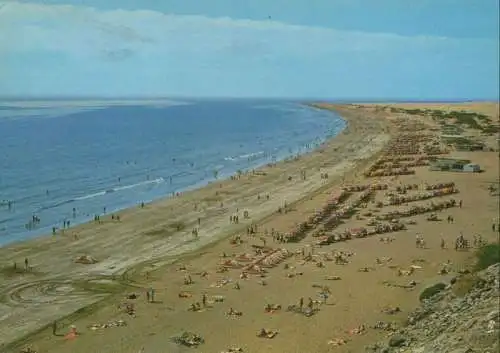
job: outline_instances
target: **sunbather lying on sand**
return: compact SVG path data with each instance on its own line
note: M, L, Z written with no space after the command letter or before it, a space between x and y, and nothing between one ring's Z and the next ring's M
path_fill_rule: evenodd
M195 347L203 343L204 343L204 339L200 336L197 334L190 332L184 331L181 335L172 337L172 341L177 344L189 347Z
M228 272L228 268L222 266L219 266L218 268L217 266L216 273L221 273Z
M197 303L192 303L190 307L189 306L188 311L190 311L197 312L201 310L201 306L200 303L196 302Z
M267 330L263 328L257 333L257 337L264 338L272 339L279 333L275 330Z
M286 308L288 312L293 312L299 314L301 314L307 317L310 317L319 311L319 309L315 308L313 308L314 303L315 302L311 301L310 306L305 307L301 307L297 305L290 305Z
M118 305L118 309L122 310L127 314L131 316L134 316L135 314L135 307L133 303L124 303Z
M25 347L19 352L22 353L37 353L37 351L30 345L29 345Z
M121 320L118 320L114 321L109 321L108 323L104 324L93 324L88 327L91 330L95 331L101 329L113 327L122 327L127 325L125 321Z
M383 284L389 287L397 287L406 289L413 290L417 284L417 282L413 280L406 285L402 284L393 283L386 281L383 282Z
M369 272L375 269L371 268L372 267L363 267L359 269L358 268L358 272Z
M336 338L331 340L330 340L326 343L329 345L337 346L344 345L348 342L347 341L341 338Z
M326 275L325 280L341 280L341 277L337 276L327 276Z
M351 335L358 334L362 334L366 332L366 326L363 324L350 330L347 332Z
M225 314L228 316L242 316L242 312L240 311L235 310L232 308L230 308L228 312Z
M267 304L265 307L265 312L268 313L272 313L276 311L281 310L281 305L275 304Z
M392 315L401 312L400 308L398 307L389 307L382 309L382 312L387 314Z

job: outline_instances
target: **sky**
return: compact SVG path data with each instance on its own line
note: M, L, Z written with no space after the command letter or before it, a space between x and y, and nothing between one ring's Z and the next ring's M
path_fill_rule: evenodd
M241 97L406 100L499 100L499 0L254 0L245 2L236 0L61 0L20 1L0 0L0 96L35 97L67 96L82 97Z

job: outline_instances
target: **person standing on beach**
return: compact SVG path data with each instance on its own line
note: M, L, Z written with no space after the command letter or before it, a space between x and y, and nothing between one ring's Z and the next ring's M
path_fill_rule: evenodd
M57 322L55 321L53 321L52 328L52 333L55 337L56 336L57 328Z
M25 264L25 270L28 271L29 266L29 262L28 258L25 258L24 262Z
M326 304L329 296L328 292L325 290L320 293L320 297L322 300L324 304Z

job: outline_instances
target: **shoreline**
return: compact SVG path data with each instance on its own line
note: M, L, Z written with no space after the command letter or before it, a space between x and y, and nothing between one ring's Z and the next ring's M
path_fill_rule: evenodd
M294 152L282 152L277 156L277 161L271 160L269 156L254 160L248 160L244 169L239 166L228 166L231 171L227 171L220 174L218 179L214 179L206 176L201 180L189 185L182 186L175 190L176 193L185 193L200 189L214 183L225 182L237 173L237 169L241 169L245 173L253 171L258 171L273 164L285 162L298 156L303 156L313 152L320 147L327 141L331 140L330 130L321 131L322 135L309 143L310 147L302 148L304 146L293 145ZM27 241L35 240L42 237L49 237L54 235L51 232L52 227L56 227L58 233L63 231L69 232L76 227L93 222L92 219L93 211L89 211L89 206L86 204L81 206L85 208L77 218L71 218L71 215L66 214L64 219L71 221L71 228L62 229L63 218L38 228L16 232L16 238L6 237L5 242L0 242L0 248ZM143 202L149 204L160 202L173 197L171 193L159 192L154 195L149 195L144 199L137 199L133 202L125 202L126 205L121 205L109 203L102 204L107 208L106 214L102 214L102 209L95 214L105 217L125 211L129 209L133 209ZM341 122L340 128L337 133L333 138L342 132L346 127L346 121L340 116L333 111L334 115L327 118ZM153 183L157 180L162 179L164 183L168 183L168 179L171 175L163 176L157 175L155 180L139 181L134 181L134 183ZM78 200L83 197L82 195L76 196L74 195L62 200L52 201L56 203L70 203ZM296 103L297 106L313 110L319 110L312 104ZM120 188L124 185L118 184L110 187L109 189ZM38 209L33 209L32 213L44 217L38 213ZM107 189L103 189L99 192L106 193ZM80 213L80 206L76 205L78 212ZM336 129L336 124L329 128ZM90 193L95 193L95 190Z
M353 171L358 163L372 158L374 153L381 149L388 138L378 124L385 124L383 120L369 119L368 124L361 116L349 115L345 116L338 112L347 124L345 129L319 149L301 156L298 160L278 162L274 167L263 167L258 173L245 175L239 180L226 180L184 193L179 197L160 200L147 205L142 209L135 207L118 212L121 222L111 221L108 215L100 225L93 222L77 226L64 233L20 242L0 248L2 267L10 266L14 262L21 264L24 258L28 258L37 279L49 282L62 278L70 278L74 281L83 280L88 281L98 278L112 278L148 263L157 262L152 268L159 268L164 261L186 255L214 245L229 235L244 231L248 225L274 215L285 201L290 204L308 197L322 187L328 187L337 182L340 176ZM103 299L102 295L88 295L83 299L60 305L59 313L50 312L47 308L39 307L33 315L46 318L45 324ZM24 336L19 334L33 331L43 327L42 323L26 322L15 330L8 333L6 341L14 341ZM200 234L195 240L190 233L200 213L192 211L193 203L197 200L207 206L202 216ZM227 219L237 208L250 210L250 219L239 225L228 225ZM2 293L14 292L23 283L22 278L3 278ZM95 265L74 264L74 257L87 254L99 260ZM301 168L310 170L311 174L306 182L299 180ZM271 193L268 203L257 202L258 193L264 194ZM332 178L327 181L320 181L319 175L321 171L327 171ZM182 230L177 232L167 228L172 223L183 224ZM17 312L9 315L22 317L27 314L26 309L17 308ZM223 208L218 207L220 197L216 197L219 191L225 196ZM287 175L293 176L293 181L287 182ZM165 221L166 212L170 213L169 221ZM331 154L329 159L323 158L326 153ZM211 223L209 227L204 228L206 221ZM374 148L366 141L368 136ZM0 318L2 315L2 307L0 303Z

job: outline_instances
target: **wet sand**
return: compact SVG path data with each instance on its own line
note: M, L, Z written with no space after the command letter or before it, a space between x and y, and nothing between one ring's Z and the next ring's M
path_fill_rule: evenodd
M438 248L441 233L450 245L458 231L481 233L492 240L491 221L498 213L497 205L486 190L487 182L496 178L498 161L496 152L457 153L475 160L487 170L481 174L447 174L431 172L426 167L418 168L415 175L379 179L391 184L433 182L454 180L461 192L458 197L464 200L464 207L442 212L455 216L455 223L425 221L425 215L414 216L416 224L409 230L388 234L396 240L385 245L377 236L337 243L314 251L328 253L337 248L355 252L348 265L342 266L326 261L323 268L294 256L268 272L264 279L254 275L239 281L241 289L233 289L233 283L218 288L212 285L223 278L236 281L241 271L216 272L222 253L253 253L253 245L262 245L263 229L285 232L323 206L333 191L337 191L342 183L367 183L361 172L372 163L395 130L390 121L395 115L374 105L360 107L333 106L349 124L347 129L323 148L293 161L284 162L244 175L238 180L223 181L168 199L120 212L121 221L111 220L111 215L101 219L101 223L84 224L53 236L16 244L0 249L2 265L0 316L0 335L2 342L24 344L23 336L58 320L59 332L66 333L70 324L75 324L82 335L70 342L51 334L50 327L28 337L40 352L137 352L144 346L144 352L176 352L178 348L169 346L169 337L185 328L198 333L207 341L193 352L220 352L232 345L244 347L244 352L297 352L362 351L362 345L382 334L370 329L366 334L350 336L345 331L384 317L380 312L382 307L397 303L404 312L393 319L401 320L407 310L416 305L419 289L437 277L437 270L446 258L456 263L469 257L470 252L457 252ZM333 293L318 314L310 318L282 310L272 314L263 313L265 304L279 304L283 307L297 303L300 297L318 299L316 284L329 286ZM390 267L373 265L376 257L392 257L392 263L406 268L416 259L423 259L422 269L412 276L420 285L412 292L382 285L383 281L399 279ZM124 301L124 293L136 292L140 296L135 301L136 317L132 318L117 309L117 303ZM202 292L212 299L216 295L224 296L224 302L210 304L200 312L186 311L193 301L201 302ZM275 244L268 235L267 245L295 251L315 242L310 234L299 244ZM128 326L91 331L87 325L123 318ZM255 335L260 328L276 329L280 332L274 339L259 339ZM32 267L29 273L10 270L14 261L21 267L26 256ZM416 232L425 233L428 249L415 249ZM361 226L367 222L353 217L337 228L344 229ZM75 263L74 258L88 254L99 262L88 265ZM344 346L332 348L327 341L339 336L351 341ZM146 303L145 292L148 287L155 287L157 303ZM240 234L245 242L237 247L226 240L231 234ZM246 236L246 228L252 224L258 224L259 235ZM230 307L243 313L242 317L228 317L224 314ZM292 210L284 215L275 212L286 203ZM238 211L240 224L230 224L228 219ZM189 273L195 284L185 286L182 281ZM369 273L359 272L359 267L376 267ZM191 298L178 298L181 291L190 292ZM192 232L199 220L199 236L193 236ZM328 281L325 276L340 276L340 281ZM60 319L83 307L78 314ZM301 180L301 170L306 170L306 180ZM243 211L249 211L250 219L244 219ZM287 271L282 267L285 262L292 266ZM102 300L99 306L86 306ZM319 176L328 172L327 181ZM180 263L187 269L180 272Z

